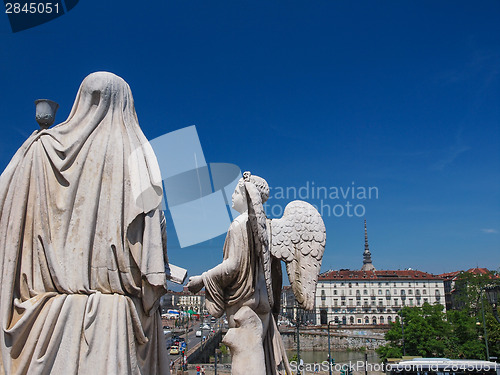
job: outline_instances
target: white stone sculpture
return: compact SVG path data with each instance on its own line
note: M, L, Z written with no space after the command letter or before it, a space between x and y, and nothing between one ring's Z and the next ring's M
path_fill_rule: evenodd
M112 73L99 72L90 75L82 82L68 120L49 129L44 127L32 134L14 156L0 178L0 374L169 374L159 309L159 297L165 293L167 278L182 283L186 271L167 264L164 222L160 205L162 197L161 177L156 158L139 126L130 89L124 80Z
M245 172L233 195L233 208L242 214L233 221L229 229L224 246L222 263L198 276L191 277L188 286L191 292L197 292L205 286L206 292L206 305L209 313L219 318L225 311L228 319L229 329L223 341L231 349L232 359L232 375L248 374L250 368L253 375L280 374L292 374L286 354L276 323L276 319L279 312L282 278L280 260L285 261L290 283L297 300L302 308L310 311L314 306L314 296L326 240L325 226L321 217L314 207L304 201L294 201L288 204L281 219L267 219L264 212L263 204L269 196L269 188L267 182L263 179Z

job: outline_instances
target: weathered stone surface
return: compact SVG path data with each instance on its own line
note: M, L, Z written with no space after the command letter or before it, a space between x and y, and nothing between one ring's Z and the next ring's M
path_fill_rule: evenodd
M384 332L373 332L369 334L356 334L356 332L332 332L330 338L331 351L358 350L365 349L373 350L387 343L384 338ZM326 332L314 330L315 331L305 330L300 332L300 344L301 350L308 351L328 351L328 337ZM283 340L286 350L292 350L296 349L296 331L291 330L286 332L281 332L281 336Z
M277 374L292 374L283 343L276 325L275 316L279 310L282 279L280 260L287 262L287 270L293 291L302 307L311 309L314 302L314 295L326 239L323 221L317 211L305 202L296 201L289 204L282 219L268 220L264 212L263 205L269 195L269 188L265 180L245 172L233 195L233 208L242 214L234 220L229 229L223 251L224 258L222 263L198 276L191 277L188 287L192 292L198 292L204 285L206 290L206 305L209 312L217 317L226 312L229 325L229 329L224 341L232 351L232 374L247 374L250 367L254 375Z
M0 177L0 354L0 374L168 374L158 301L166 290L166 246L160 208L162 196L161 177L155 156L139 126L130 89L123 79L110 73L93 73L83 81L68 119L56 126L35 131L20 148ZM174 268L172 278L183 279L182 272Z

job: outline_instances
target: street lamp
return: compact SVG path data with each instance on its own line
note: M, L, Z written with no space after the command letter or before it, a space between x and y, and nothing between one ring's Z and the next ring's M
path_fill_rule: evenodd
M299 331L300 322L299 313L297 308L296 315L297 313L296 317L297 335L297 360L300 365L300 329Z
M221 355L221 349L217 348L215 350L214 363L215 361L214 374L215 375L217 375L217 359L219 358L217 358L220 353Z
M500 292L500 285L496 285L492 286L487 286L483 288L487 297L488 301L492 307L493 313L494 316L498 323L500 323L500 318L497 311L497 307L498 299Z
M296 306L295 310L296 314L297 340L297 360L298 364L301 364L300 351L300 326L302 319L302 310L298 305L296 301ZM300 370L298 373L301 374Z
M401 307L400 312L401 319L402 337L403 355L404 356L406 356L405 346L404 333L404 323L403 310Z
M201 333L200 340L200 346L202 350L203 348L203 334L204 328L203 330L203 326L201 323L200 328Z
M329 371L329 375L332 375L332 365L331 367L332 362L331 355L330 336L330 324L336 322L333 320L331 321L329 321L327 325L328 339L328 353Z
M483 298L482 294L485 289L486 288L481 288L479 298L481 298L482 317L483 321L484 336L485 340L486 352L486 360L489 360L489 350L487 332L485 320L484 305Z
M500 285L489 285L480 289L479 296L481 300L481 305L483 325L484 334L487 360L489 360L489 349L487 331L485 316L484 307L484 301L483 292L485 293L488 301L492 307L494 317L500 324L500 318L499 318L497 310L498 296L500 292Z

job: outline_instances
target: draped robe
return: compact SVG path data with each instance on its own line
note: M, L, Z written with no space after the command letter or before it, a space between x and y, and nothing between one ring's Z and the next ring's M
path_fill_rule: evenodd
M23 144L0 177L0 374L161 374L169 372L158 306L159 297L166 292L165 259L159 208L162 195L161 178L156 158L139 126L130 89L124 80L110 73L101 72L90 75L82 82L68 120L50 129L35 131Z

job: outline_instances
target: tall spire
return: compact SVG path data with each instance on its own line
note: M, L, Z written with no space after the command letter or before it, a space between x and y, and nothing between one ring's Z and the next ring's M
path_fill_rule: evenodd
M366 218L364 221L365 241L365 247L363 255L363 265L361 269L363 271L374 271L376 270L372 263L371 254L369 248L367 231Z

